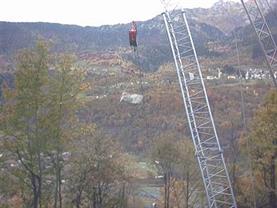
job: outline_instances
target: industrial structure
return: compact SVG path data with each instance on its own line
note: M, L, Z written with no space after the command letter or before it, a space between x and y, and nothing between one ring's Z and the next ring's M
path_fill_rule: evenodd
M256 34L261 48L265 57L267 65L275 87L277 88L277 83L276 79L275 74L277 71L277 46L267 22L264 14L262 10L264 6L264 4L268 7L267 10L271 9L267 0L263 2L256 0L252 0L248 2L245 2L245 0L241 0L243 6L247 14L249 20Z
M165 8L165 12L163 13L163 17L169 41L181 90L186 115L192 139L195 149L195 153L201 173L208 203L209 208L236 208L237 206L228 171L226 166L222 148L219 141L205 86L203 79L201 70L188 22L184 11L170 8L168 5L171 1L161 0ZM247 4L241 0L249 19L257 35L261 47L266 58L268 68L270 72L275 87L277 87L276 80L274 76L274 70L277 66L277 47L262 10L257 0L252 0Z

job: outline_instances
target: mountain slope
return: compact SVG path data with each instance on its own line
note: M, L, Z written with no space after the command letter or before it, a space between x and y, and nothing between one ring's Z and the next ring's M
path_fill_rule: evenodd
M20 49L31 47L39 39L45 39L52 43L54 51L62 51L78 53L86 51L95 52L116 51L120 53L122 52L121 48L128 48L128 34L129 24L121 24L109 26L93 27L83 27L72 25L65 25L49 23L22 23L0 22L0 54L2 54L10 56ZM165 30L162 17L158 16L150 20L143 22L138 22L138 39L142 64L146 70L156 69L161 63L169 60L168 58L170 54ZM193 19L189 19L191 27L197 47L201 49L200 55L208 51L205 48L206 42L225 38L225 34L215 27ZM130 58L130 53L123 52L123 57ZM149 58L153 60L149 62Z
M19 49L32 47L38 39L44 39L52 43L52 50L60 52L70 52L78 54L82 53L114 53L128 60L133 60L128 41L128 34L129 24L108 25L99 27L84 27L73 25L67 25L48 23L22 23L0 22L0 55L10 57L16 53ZM252 28L249 26L241 4L221 0L209 9L198 8L185 10L188 18L196 48L199 56L204 56L208 57L221 55L222 51L211 50L209 45L214 45L218 48L226 47L229 48L233 38L230 34L234 30L238 32L240 39L245 47L255 48L256 40ZM150 20L142 22L137 22L138 28L138 37L140 60L141 67L146 71L154 71L162 64L172 60L162 16L159 15ZM270 25L273 29L273 33L277 33L276 17L273 13L268 16Z

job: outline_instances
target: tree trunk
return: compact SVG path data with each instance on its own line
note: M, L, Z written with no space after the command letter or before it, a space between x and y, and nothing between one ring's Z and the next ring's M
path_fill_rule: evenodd
M189 206L189 193L190 185L189 187L190 180L189 171L187 171L186 178L186 203L185 201L186 205L186 208L190 207Z
M121 207L124 208L126 208L127 207L125 198L126 186L125 188L126 184L124 183L123 182L122 188L121 201L120 199L121 203Z
M102 189L100 184L98 184L98 208L102 208L103 206L102 191Z
M32 185L33 197L33 201L32 205L34 205L31 207L35 208L39 208L40 196L38 185L38 180L37 182L38 177L34 175L32 175L31 178Z
M42 206L42 195L41 197L42 193L42 167L41 160L40 151L38 154L39 173L39 177L35 177L37 178L38 185L38 189L37 191L38 193L39 207L41 208Z
M164 208L167 208L167 173L165 173L164 176Z
M58 163L57 165L58 158L55 163L56 168L55 166L56 179L55 177L56 181L55 182L55 186L54 201L54 208L57 208L58 202L58 188L59 190L58 186L58 182L57 169Z
M237 159L236 157L238 156L234 155L234 158L232 162L232 183L234 191L235 194L237 190L237 181L236 174L237 168L236 170Z
M170 177L171 177L169 172L168 171L165 175L164 180L165 178L165 185L164 183L165 187L164 206L165 208L169 208L170 204L169 199L170 201Z
M96 191L97 191L95 187L93 187L93 197L92 198L93 208L97 208L97 195Z
M276 158L272 157L270 169L270 191L269 195L270 205L271 208L276 208L277 206L277 200L275 192L276 192L276 183L275 174L276 176L275 169L275 159Z
M58 175L58 187L59 201L59 208L62 208L62 184L61 179L62 181L61 176L61 168L59 164Z
M55 185L54 202L54 208L62 208L62 188L61 179L62 181L61 174L61 156L61 151L59 146L58 145L57 151L55 165ZM57 144L59 145L61 144Z
M42 206L42 195L41 197L42 193L42 180L40 176L37 180L38 180L38 192L39 206L41 208Z
M76 208L80 208L81 204L82 192L83 191L79 191L79 193L77 195L76 200L75 198Z
M169 172L168 177L168 185L167 190L168 188L167 193L167 208L171 207L169 206L170 204L170 193L171 179L171 175Z

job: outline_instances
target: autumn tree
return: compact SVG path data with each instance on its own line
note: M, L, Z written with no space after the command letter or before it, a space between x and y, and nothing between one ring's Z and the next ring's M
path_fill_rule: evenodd
M48 50L45 44L40 42L34 50L25 50L18 55L17 60L17 68L15 73L16 79L15 83L16 89L13 97L5 97L7 105L3 108L3 112L5 115L5 125L3 130L6 136L6 147L10 152L15 161L19 161L21 168L13 173L30 188L30 194L28 189L25 189L23 194L24 198L29 199L28 195L32 196L31 201L27 202L27 206L36 208L42 206L44 197L42 191L45 182L43 176L45 171L44 166L43 156L47 149L47 140L43 137L44 125L44 121L47 116L47 112L44 111L47 104L45 97L45 89L49 80L48 79L49 55Z
M257 200L258 198L257 204L264 207L270 207L272 208L277 206L276 185L276 162L277 150L276 146L277 140L277 91L272 89L267 96L264 103L258 110L253 120L248 138L245 138L242 141L242 147L245 148L246 144L246 139L248 139L249 143L249 152L253 165L255 181L255 188L258 195Z
M52 73L49 86L49 99L48 110L49 112L47 122L48 131L47 134L50 135L49 139L52 152L50 154L55 174L54 203L54 208L58 207L61 208L63 203L62 196L62 180L64 164L63 154L68 148L67 142L68 144L73 138L74 131L78 131L78 126L79 120L77 117L77 111L81 106L81 102L78 96L82 91L86 90L86 85L83 81L84 73L74 65L74 57L69 55L58 55L55 67Z
M124 195L124 186L128 181L128 173L126 168L128 163L128 156L123 154L118 144L105 134L96 129L94 125L80 127L80 130L82 135L77 142L74 143L70 168L68 180L69 180L69 193L73 206L78 208L83 207L101 208L118 207L126 207L127 199Z
M175 200L178 207L183 207L187 208L194 207L199 205L204 206L205 202L204 193L204 188L196 158L195 159L194 149L192 141L187 138L177 143L177 148L179 155L177 167L177 173L180 179L175 181L179 182L179 190L177 189L173 188L172 192L175 192L179 199L180 200ZM180 195L178 196L178 190Z
M79 103L78 95L82 89L82 74L74 65L73 59L69 56L65 55L60 55L54 56L49 54L46 42L38 42L37 46L33 49L25 50L18 55L17 60L17 66L15 74L15 89L9 89L4 92L4 105L2 110L3 122L2 129L5 139L4 145L10 160L14 161L14 169L8 170L13 175L12 180L16 180L18 185L17 195L21 197L26 207L42 207L50 205L54 207L62 207L62 177L64 165L63 152L67 149L66 145L72 136L75 129L73 125L78 125L78 120L76 117L76 111Z
M196 157L195 159L194 149L192 141L187 138L180 140L176 140L176 135L169 133L157 138L153 144L152 157L156 164L159 171L163 174L164 182L164 208L175 207L184 207L188 208L197 206L205 204L203 196L203 187L201 178L199 172Z
M238 182L237 180L239 173L239 162L240 158L239 145L239 141L240 135L242 131L242 123L240 117L241 116L237 113L232 112L232 115L229 115L229 119L227 121L223 121L220 126L219 131L222 135L222 136L226 141L228 148L226 148L226 155L228 155L227 160L228 166L229 164L230 173L230 177L232 184L233 189L236 191Z
M154 141L152 153L152 157L160 171L163 175L164 181L164 208L170 208L170 198L173 174L176 167L179 155L178 152L176 143L174 143L174 137L171 135L167 134L162 136L158 138Z

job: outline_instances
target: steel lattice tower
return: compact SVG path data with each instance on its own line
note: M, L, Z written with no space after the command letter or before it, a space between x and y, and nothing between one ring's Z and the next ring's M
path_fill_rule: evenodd
M236 208L237 206L224 159L223 152L219 142L205 87L197 55L192 38L189 26L184 11L177 10L170 12L166 10L163 16L175 64L184 104L185 109L190 130L195 149L195 153L200 169L206 193L208 204L210 208Z
M267 23L266 19L260 6L258 0L252 0L246 3L242 0L241 1L246 12L249 20L256 33L260 46L266 59L266 62L272 79L275 87L277 88L277 83L276 79L277 71L277 46L270 29ZM269 6L268 1L266 1L268 6Z

